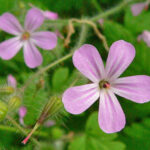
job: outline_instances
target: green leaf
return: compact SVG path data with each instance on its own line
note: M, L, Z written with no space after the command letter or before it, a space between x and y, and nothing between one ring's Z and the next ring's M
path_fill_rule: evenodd
M125 134L119 137L126 143L127 147L127 150L149 150L150 144L148 141L150 141L150 129L149 131L150 123L150 119L148 118L144 119L141 123L134 123L130 126L125 128L124 132Z
M139 33L143 31L144 30L150 30L150 17L149 19L150 15L150 12L148 11L144 11L140 14L137 16L133 16L130 9L127 9L125 16L124 23L125 21L125 27L127 28L134 33Z
M75 138L71 144L69 146L69 150L102 150L123 150L125 149L125 145L119 141L115 140L117 137L117 133L111 134L107 134L102 131L99 127L98 122L98 116L97 112L94 112L89 118L86 125L85 134L80 137Z
M134 38L130 31L123 27L121 24L109 21L105 21L104 24L104 33L105 35L109 45L110 45L114 42L118 40L123 40L131 42L135 41L134 40Z
M69 73L69 69L65 67L61 67L61 68L56 69L52 78L52 85L54 90L57 91L61 90L63 85L64 85L66 81L68 78Z

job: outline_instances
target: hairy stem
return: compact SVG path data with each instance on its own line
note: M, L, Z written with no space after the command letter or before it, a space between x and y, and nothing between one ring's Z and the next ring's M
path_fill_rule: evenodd
M12 127L5 125L0 125L0 130L1 130L5 131L3 130L16 133L18 133L25 135L21 132L19 132L21 131L17 129L19 128ZM46 138L50 136L45 132L40 131L36 131L32 134L39 137L43 137ZM29 129L25 129L27 133L28 133L32 131Z
M98 15L91 18L91 21L97 21L101 18L104 18L114 14L120 11L124 8L125 8L126 5L131 2L135 0L126 0L124 1L116 6L117 7L114 7L108 10L103 13L101 13Z
M13 123L13 127L14 126L19 130L25 135L29 134L28 133L25 129L24 131L24 127L23 129L11 116L7 115L7 119L11 122L12 125ZM33 142L37 145L40 146L40 144L35 138L31 138L32 142Z
M114 14L120 11L124 8L131 2L136 1L134 0L125 0L121 2L121 3L114 7L104 12L100 13L97 15L91 18L88 19L95 22L102 18L104 18ZM48 20L44 23L48 26L53 26L62 27L66 25L68 25L68 20L70 19L60 19L56 20Z

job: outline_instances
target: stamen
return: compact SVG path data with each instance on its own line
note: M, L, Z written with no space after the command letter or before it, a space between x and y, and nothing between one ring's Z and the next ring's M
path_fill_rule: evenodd
M28 40L30 37L30 33L28 32L24 32L22 35L21 39L24 40Z
M109 86L111 86L109 82L104 80L101 80L99 83L99 85L100 89L104 89L102 88L107 89L111 87Z
M105 83L103 86L103 88L110 88L110 84L109 83Z

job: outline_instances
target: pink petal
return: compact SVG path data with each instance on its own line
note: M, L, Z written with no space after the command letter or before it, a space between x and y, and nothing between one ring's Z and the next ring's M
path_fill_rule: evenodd
M0 29L2 29L4 31L14 35L18 35L19 33L23 31L23 30L20 24L16 18L16 17L9 13L4 13L0 18Z
M33 31L38 28L43 24L44 18L43 14L42 13L39 9L35 8L33 8L29 10L26 17L25 24L25 29L28 31Z
M16 38L12 38L1 43L0 44L0 55L3 59L8 60L14 57L18 52L21 48L22 47L22 43L20 41L18 37L14 37Z
M138 75L136 76L126 77L117 79L114 84L113 87L114 92L120 96L124 97L137 103L141 103L148 102L150 99L150 77L148 76L142 75Z
M54 12L50 11L43 11L44 17L47 19L53 20L57 20L58 18L58 14Z
M83 112L89 108L98 98L99 96L99 92L97 86L97 84L88 84L86 85L79 86L73 87L72 87L68 89L64 92L62 100L64 104L65 109L69 112L73 114L79 114Z
M57 37L55 33L51 32L37 32L32 34L32 38L35 40L35 44L40 47L47 50L50 50L56 47L57 41Z
M27 42L24 46L24 58L26 63L28 67L33 68L37 67L37 66L41 65L41 64L43 60L43 59L40 53L33 43L29 42Z
M104 25L104 19L102 18L98 20L98 21L101 27L102 26Z
M121 40L118 41L113 43L111 47L110 48L110 49L107 60L106 65L106 74L107 78L110 78L112 80L116 79L118 77L123 73L133 60L135 56L135 48L129 43L125 41Z
M9 75L8 75L7 79L8 85L12 86L12 87L16 88L17 84L17 82L15 78L15 76L14 78L11 74Z
M22 118L24 118L27 112L27 108L23 106L19 108L19 116Z
M103 78L104 74L104 67L101 57L99 53L95 47L89 44L86 44L84 45L77 50L75 52L73 56L73 61L74 65L81 73L92 81L95 82L99 82L100 79Z
M132 5L131 8L131 9L133 16L136 16L140 14L144 8L145 8L146 4L145 2L140 2L142 3L137 3Z
M50 127L55 125L57 123L55 121L51 120L47 120L44 124L45 127Z
M126 120L125 122L125 116L123 111L115 95L110 91L107 92L102 92L100 96L99 114L98 121L99 119L99 124L102 130L107 133L111 133L118 132L124 128Z
M146 43L149 48L150 46L150 32L145 30L145 32L144 30L142 34L138 36L138 41L142 40Z

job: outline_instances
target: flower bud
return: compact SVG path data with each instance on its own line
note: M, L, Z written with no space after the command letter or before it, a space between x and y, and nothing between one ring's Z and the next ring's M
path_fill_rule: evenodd
M63 105L61 99L58 97L55 96L51 97L51 98L47 103L44 108L38 121L39 124L43 124L45 120L46 121L49 117L52 117L59 113L60 112Z
M21 98L18 96L14 96L11 98L10 99L8 103L8 106L11 110L16 109L21 105Z
M7 106L4 102L0 101L0 121L2 121L5 117L8 111L8 107Z
M2 94L9 95L14 93L15 89L11 86L4 86L6 87L1 87L0 90L1 95Z
M44 80L42 79L40 79L36 85L36 90L38 91L40 89L44 87Z
M22 9L26 8L25 7L25 4L24 3L20 1L19 3L19 7Z

